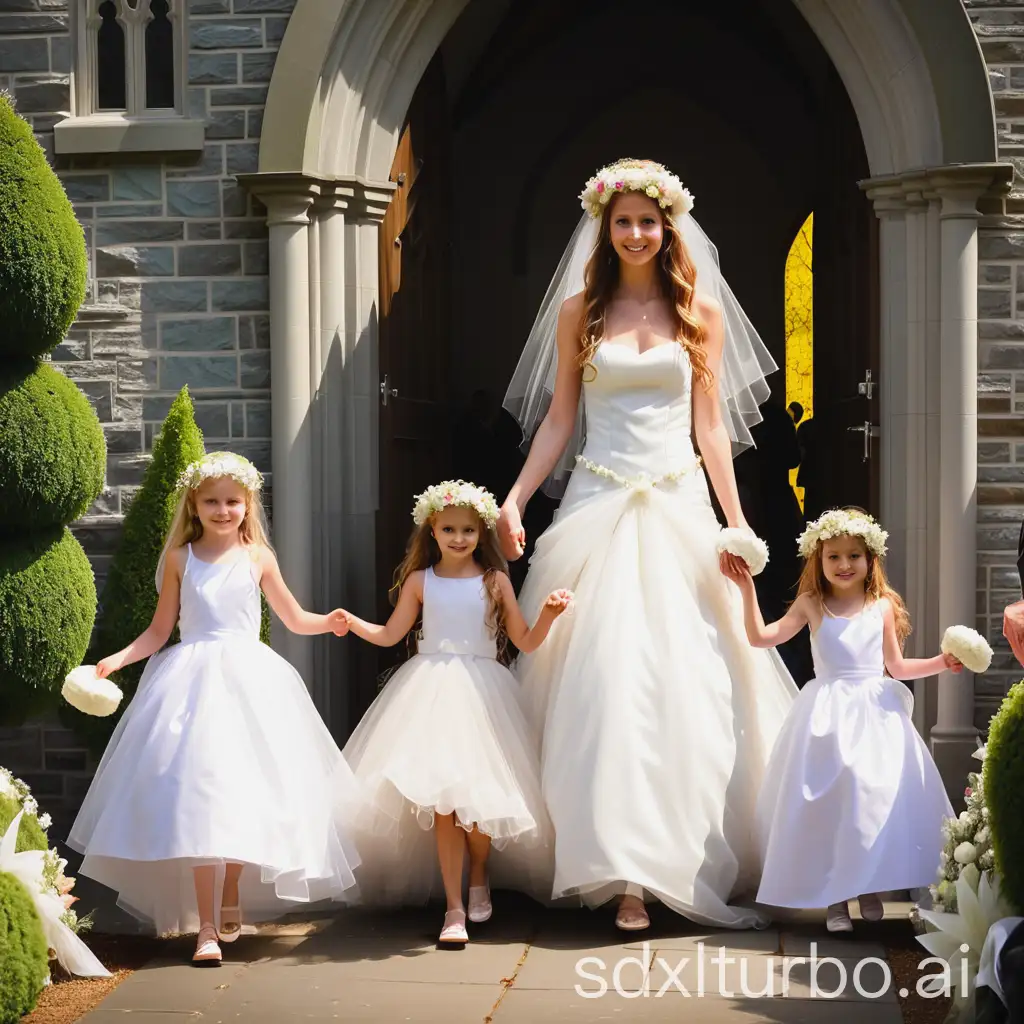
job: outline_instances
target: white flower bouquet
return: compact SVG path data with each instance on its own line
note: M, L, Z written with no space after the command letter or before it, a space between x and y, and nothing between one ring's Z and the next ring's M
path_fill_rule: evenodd
M62 688L62 695L66 701L78 710L91 716L104 717L111 715L117 710L123 695L119 687L110 680L97 676L95 666L83 665L73 670L67 676Z
M946 630L941 643L941 651L958 659L969 671L978 674L986 672L991 664L993 652L991 647L983 636L972 628L961 625L954 625Z
M717 550L719 554L727 552L741 558L748 566L752 575L759 575L766 567L769 557L768 549L765 542L748 529L730 527L722 530L719 535L717 543Z

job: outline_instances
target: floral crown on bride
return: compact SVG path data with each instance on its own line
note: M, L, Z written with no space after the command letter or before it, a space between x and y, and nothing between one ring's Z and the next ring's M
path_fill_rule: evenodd
M462 480L448 480L429 487L414 499L413 518L416 526L421 526L448 507L464 507L473 509L490 530L497 524L499 509L494 495L486 489Z
M621 159L600 169L587 183L579 197L583 208L593 218L600 218L604 208L614 195L630 191L639 192L658 202L660 209L670 208L673 215L678 217L687 213L693 208L694 200L689 190L683 187L679 178L670 172L662 165L652 161L632 159Z
M801 557L808 558L814 554L820 542L840 536L856 536L861 538L868 550L878 557L883 557L886 553L886 542L889 534L867 513L843 509L833 509L827 511L807 526L805 530L797 540Z
M251 493L257 493L262 485L262 476L252 463L244 457L231 452L212 452L189 464L179 477L177 483L179 489L197 489L205 480L223 477L230 477Z

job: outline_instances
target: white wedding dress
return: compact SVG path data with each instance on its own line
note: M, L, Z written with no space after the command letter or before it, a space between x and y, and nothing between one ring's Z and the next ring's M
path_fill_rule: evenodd
M577 894L593 906L629 889L660 900L697 923L736 928L765 925L769 917L752 905L732 906L729 901L756 893L760 868L753 815L770 751L797 691L776 652L752 649L745 636L740 591L721 574L715 543L720 529L691 442L691 368L684 349L672 342L640 354L622 345L602 344L594 355L596 377L585 384L586 444L552 526L538 539L520 600L532 621L549 591L563 587L575 590L574 614L562 615L537 653L520 658L516 669L542 739L542 787L556 833L554 898Z

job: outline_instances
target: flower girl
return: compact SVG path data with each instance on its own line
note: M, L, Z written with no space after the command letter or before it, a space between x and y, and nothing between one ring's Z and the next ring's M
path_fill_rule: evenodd
M528 627L518 606L494 532L498 509L491 493L463 481L445 481L418 495L413 514L415 529L396 577L397 606L386 625L373 625L345 612L350 631L379 646L395 646L410 632L422 612L422 631L417 634L419 652L396 672L368 710L344 749L345 756L369 797L368 813L358 822L357 841L364 864L359 873L360 892L371 903L424 902L435 888L438 866L448 904L440 942L466 943L466 911L462 899L464 848L469 850L469 921L484 922L492 915L487 863L492 844L500 851L498 868L520 876L519 886L550 897L549 825L541 796L536 746L519 705L516 681L498 659L502 641L507 638L521 651L535 651L572 598L566 590L550 594L534 627ZM436 858L431 848L430 829L436 837Z
M858 510L831 510L809 525L798 541L805 563L795 601L782 619L765 626L750 575L741 564L726 571L742 591L748 640L755 647L775 647L809 626L816 675L798 694L772 752L757 806L757 827L764 864L757 902L776 907L813 908L827 906L826 926L831 932L852 931L847 900L858 895L862 918L877 921L884 915L879 892L928 886L937 871L944 817L953 815L939 773L911 718L913 698L902 682L964 667L953 655L943 654L927 659L905 659L901 647L911 628L904 603L887 582L882 563L887 535L871 517Z
M230 453L211 453L189 466L181 477L179 503L157 568L158 605L150 627L128 646L97 664L100 678L151 655L135 696L113 734L67 842L85 855L81 871L119 892L119 904L163 933L199 931L194 962L216 966L222 958L218 941L235 941L245 920L270 918L304 902L336 897L353 884L357 856L343 829L357 798L357 785L295 670L259 640L261 588L286 627L299 634L330 633L342 623L341 611L319 616L301 609L285 584L263 529L259 473L246 459ZM216 875L223 874L219 930L214 920ZM182 641L157 654L179 623Z

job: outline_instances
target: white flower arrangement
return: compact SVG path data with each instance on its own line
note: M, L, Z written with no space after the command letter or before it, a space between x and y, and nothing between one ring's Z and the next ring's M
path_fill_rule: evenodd
M71 671L67 676L62 688L62 695L65 700L79 711L92 716L105 717L115 713L123 696L122 691L111 679L97 677L95 666L83 665Z
M417 496L414 501L413 518L416 525L421 526L445 509L451 507L463 507L470 508L478 514L489 530L497 524L499 509L495 498L489 491L472 483L460 480L447 480L432 486Z
M91 925L91 915L80 919L71 907L78 899L70 894L76 880L64 874L68 862L59 856L58 851L54 848L47 851L31 851L36 857L37 866L33 874L33 884L38 886L38 892L47 897L59 899L61 906L60 921L75 933L86 931ZM37 802L33 797L27 784L5 768L0 767L0 795L14 800L19 807L16 816L35 818L45 836L52 823L51 816L47 813L39 815Z
M576 455L576 462L594 474L617 484L621 487L634 491L638 494L646 496L652 488L675 482L692 473L701 466L702 460L698 457L693 466L682 470L669 472L657 477L651 477L644 474L633 478L626 477L581 455Z
M694 200L689 190L683 187L679 178L658 163L629 159L622 159L600 169L587 183L579 197L583 208L591 217L598 218L602 215L603 209L614 195L632 191L639 192L658 202L660 209L670 208L673 217L681 217L693 208Z
M188 466L180 475L177 482L178 488L197 489L205 480L225 477L230 477L251 493L258 492L262 485L262 476L252 463L244 457L231 452L214 452L206 454Z
M721 530L717 542L717 550L719 554L727 552L741 558L749 568L751 575L758 575L763 571L769 560L768 548L765 542L748 529L730 527Z
M878 557L885 556L888 535L870 515L860 512L851 512L844 509L832 509L824 513L817 519L809 524L797 540L800 555L805 558L811 557L815 552L820 542L842 536L856 536L861 538L868 550Z
M950 627L946 630L941 643L941 651L956 658L971 672L978 674L986 672L990 666L993 656L992 648L981 634L969 627L957 625Z

